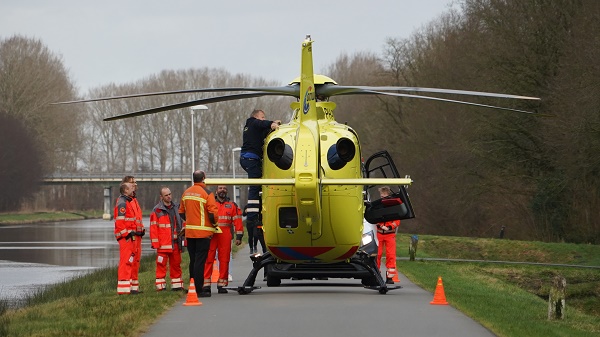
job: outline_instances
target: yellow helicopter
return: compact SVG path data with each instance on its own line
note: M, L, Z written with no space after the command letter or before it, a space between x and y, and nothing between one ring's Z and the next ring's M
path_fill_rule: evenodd
M533 112L428 96L385 91L422 92L538 100L534 97L435 88L395 87L340 86L328 76L313 74L312 38L308 35L301 45L301 75L288 85L279 87L252 87L208 88L138 94L58 103L62 104L170 94L209 92L243 92L153 108L106 118L105 121L121 119L204 104L270 95L292 96L298 100L290 104L293 111L292 119L269 134L266 140L262 179L206 179L206 185L262 185L261 208L264 236L268 253L252 255L253 267L243 285L235 290L245 295L256 289L255 280L259 271L264 268L268 286L279 286L282 279L359 278L363 286L383 294L399 286L387 286L375 262L377 251L376 235L373 230L365 230L370 224L399 219L409 219L415 216L406 188L413 181L408 177L401 177L390 155L385 151L378 152L363 162L358 134L350 126L336 122L334 115L336 104L328 99L335 95L372 94L435 100L527 113ZM378 185L391 185L393 194L390 198L371 200L372 188Z

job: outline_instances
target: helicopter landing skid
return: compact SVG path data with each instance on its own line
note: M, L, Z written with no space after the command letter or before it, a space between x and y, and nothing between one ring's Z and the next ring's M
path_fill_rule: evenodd
M398 289L402 286L388 286L382 276L378 268L374 259L364 252L360 251L352 258L351 257L351 262L360 265L364 268L370 273L372 278L369 280L374 283L365 286L366 290L367 289L377 290L380 294L386 294L390 290Z
M384 287L376 286L365 286L364 288L368 289L375 290L379 291L380 294L386 294L388 290L393 290L402 288L402 286L388 286Z
M259 271L267 265L275 263L276 261L270 253L271 252L267 252L262 254L256 254L249 256L253 262L253 267L245 281L243 285L237 288L238 294L243 295L248 294L255 289L260 289L261 287L254 286L255 282L257 276Z

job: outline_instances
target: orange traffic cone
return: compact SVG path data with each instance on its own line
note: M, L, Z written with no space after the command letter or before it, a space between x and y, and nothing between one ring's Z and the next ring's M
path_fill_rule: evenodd
M187 306L198 306L202 305L198 298L195 287L194 280L195 279L191 278L186 300L186 302L182 305Z
M433 301L429 303L431 304L438 305L448 305L448 303L446 299L441 276L439 276L438 279L435 291Z
M216 263L214 263L211 277L211 282L214 283L218 282L219 276L219 271Z

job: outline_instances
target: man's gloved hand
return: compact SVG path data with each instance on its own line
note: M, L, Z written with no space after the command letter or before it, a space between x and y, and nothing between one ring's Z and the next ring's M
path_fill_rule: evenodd
M125 238L127 240L133 239L131 238L134 236L134 232L129 232Z

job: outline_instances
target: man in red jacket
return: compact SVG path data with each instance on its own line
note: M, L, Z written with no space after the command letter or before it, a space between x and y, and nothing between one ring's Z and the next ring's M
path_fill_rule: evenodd
M218 294L228 293L224 287L228 285L229 266L231 250L231 242L233 238L233 232L235 229L235 245L240 246L243 235L243 227L241 211L235 202L230 201L227 195L227 187L220 184L217 188L215 199L219 209L217 223L218 227L221 229L222 233L215 233L211 240L210 247L204 270L204 282L203 287L211 287L211 279L213 267L215 260L215 255L218 255L219 276L217 283Z
M379 242L377 260L377 267L380 268L384 245L386 252L386 284L394 284L393 277L397 274L396 267L396 233L397 229L400 225L400 220L394 220L377 224L377 237ZM381 199L388 197L392 194L391 190L388 186L384 186L379 189Z
M169 266L169 272L171 280L171 291L183 291L181 260L182 241L179 235L182 228L182 222L178 212L178 205L172 202L172 193L168 187L162 187L160 191L160 201L154 208L150 216L150 229L151 247L157 250L156 265L156 280L155 285L158 292L166 289L166 282L165 278L167 271L167 263Z
M136 241L138 237L135 235L136 225L136 208L132 198L133 190L133 185L130 183L122 183L120 186L120 195L116 200L114 212L115 225L114 232L115 237L118 242L120 255L118 269L118 277L117 294L122 295L135 294L138 292L132 292L133 265L138 254L139 254Z
M132 185L131 202L135 210L135 226L134 233L137 237L135 241L137 248L137 253L132 266L131 294L136 294L142 292L139 288L139 272L142 250L142 238L145 234L145 229L142 220L142 211L137 198L137 189L138 185L135 177L131 176L126 176L122 179L122 183L129 183Z

